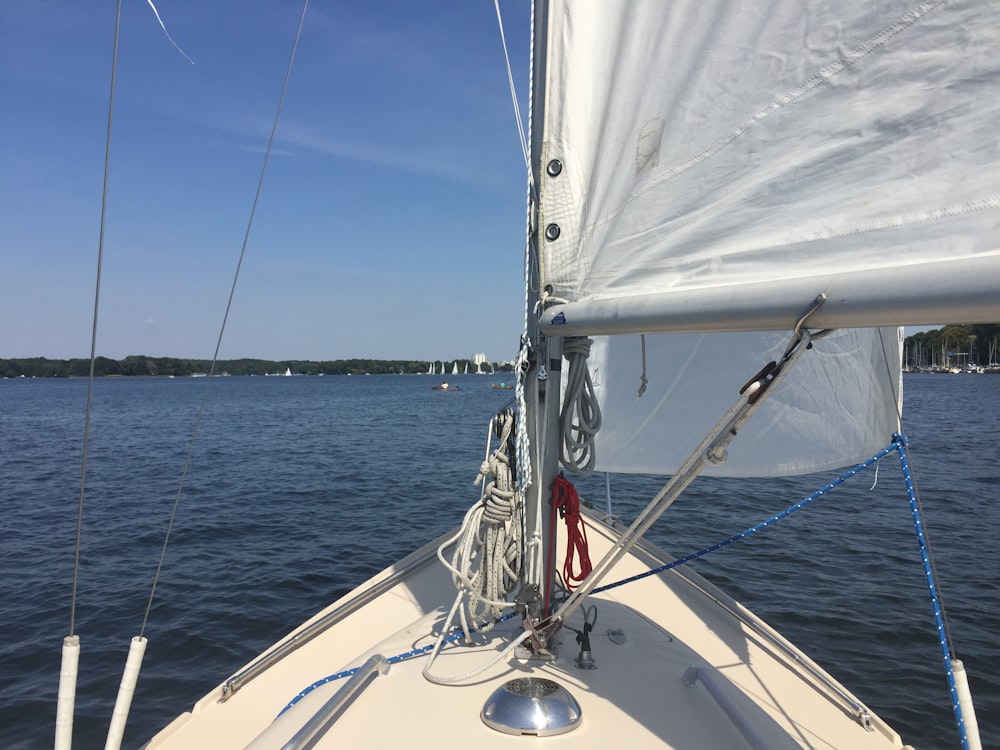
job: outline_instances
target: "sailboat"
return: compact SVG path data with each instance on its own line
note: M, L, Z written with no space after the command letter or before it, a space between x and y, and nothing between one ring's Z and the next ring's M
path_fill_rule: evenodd
M229 677L149 741L152 748L254 748L562 745L685 748L904 748L904 738L824 669L745 607L644 539L644 534L697 475L780 476L867 465L895 451L903 457L900 325L949 320L988 322L1000 319L1000 144L996 139L1000 78L980 72L1000 55L1000 6L983 3L874 4L810 0L771 7L709 0L665 4L656 0L590 2L536 2L533 19L526 325L518 358L515 406L494 416L481 477L482 494L457 531L427 544L336 601ZM629 527L582 506L566 475L623 472L663 475L664 485ZM975 722L960 660L944 649L962 744L974 747Z

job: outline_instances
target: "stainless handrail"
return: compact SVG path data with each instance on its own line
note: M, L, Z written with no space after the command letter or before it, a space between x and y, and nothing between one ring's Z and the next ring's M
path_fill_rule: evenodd
M305 750L313 746L313 742L326 731L339 711L362 690L366 687L372 675L385 675L389 669L389 661L379 653L369 658L359 669L296 733L291 739L282 746L281 750Z
M768 745L750 724L746 717L742 714L732 701L723 691L710 673L703 669L692 666L684 673L683 678L684 684L691 689L700 681L718 705L754 750L767 750Z
M709 598L719 607L743 624L749 627L771 645L781 651L783 655L793 660L797 666L805 671L826 690L827 697L839 699L844 709L867 731L873 731L870 710L854 696L843 688L810 662L805 660L797 650L775 637L773 633L728 604L696 582L684 572L676 569L672 571L687 584Z

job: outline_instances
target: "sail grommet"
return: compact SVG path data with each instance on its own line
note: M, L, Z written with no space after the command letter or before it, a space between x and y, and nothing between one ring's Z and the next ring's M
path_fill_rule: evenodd
M557 159L553 159L548 162L546 168L546 172L550 177L554 177L558 176L561 172L563 167L562 163Z
M550 241L554 241L560 236L561 232L559 225L554 223L551 223L546 226L545 231L545 237Z

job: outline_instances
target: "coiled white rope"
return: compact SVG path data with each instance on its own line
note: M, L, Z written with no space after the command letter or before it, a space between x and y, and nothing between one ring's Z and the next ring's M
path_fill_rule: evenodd
M462 624L467 636L472 623L497 620L510 605L506 597L519 585L521 562L522 503L514 486L510 454L510 440L515 421L513 413L504 412L493 419L499 420L499 444L492 453L488 452L475 482L483 485L481 499L468 512L458 533L440 546L437 556L451 572L460 598L467 598L466 606L462 611ZM450 562L445 559L443 551L454 544L455 549ZM485 625L480 630L488 630L491 626Z
M459 531L438 548L438 559L450 570L458 593L423 674L432 682L449 683L463 680L487 668L507 654L507 649L488 664L467 675L446 678L432 675L430 669L457 614L467 642L474 628L487 633L512 605L507 596L519 586L522 561L522 495L516 490L511 465L511 438L516 422L513 412L505 411L491 421L486 456L474 484L483 484L480 500L467 512ZM493 430L498 425L499 445L490 453ZM445 550L454 545L455 550L449 562L445 557Z
M572 472L584 476L591 474L595 465L596 457L593 440L601 425L601 414L586 361L592 345L591 338L565 338L563 345L563 355L570 362L561 421L562 444L560 451L560 458L563 466Z

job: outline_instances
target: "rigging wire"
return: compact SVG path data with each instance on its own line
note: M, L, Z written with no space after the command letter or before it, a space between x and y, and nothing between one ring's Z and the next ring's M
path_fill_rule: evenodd
M99 232L94 304L92 322L90 360L85 411L77 517L71 592L69 634L63 639L62 656L57 701L54 744L55 750L67 750L71 748L80 647L80 638L74 634L79 578L84 504L96 358L96 345L100 303L104 240L106 222L113 115L116 84L122 8L122 0L118 0L116 9L108 109Z
M75 628L75 619L78 585L84 503L93 389L95 374L96 350L104 244L106 221L113 117L117 72L121 20L122 0L117 3L111 71L101 205L99 228L99 236L91 339L90 360L87 391L77 519L70 614L69 635L73 635Z
M505 61L505 66L518 135L526 170L528 186L528 203L525 251L525 314L524 329L526 338L529 309L529 290L536 288L531 284L530 264L530 245L533 232L532 221L532 207L537 197L534 176L532 171L529 144L520 110L514 78L500 9L499 0L494 1L499 33ZM528 132L532 127L532 98L534 94L533 76L529 74L528 111ZM534 66L533 52L534 48L534 24L532 23L529 43L532 57L530 65Z
M502 17L498 0L494 0L497 19L502 46L506 65L506 69L516 123L525 163L530 178L530 157L527 139L525 132L517 98L516 90L503 24Z
M195 421L177 491L165 534L160 556L156 569L140 631L140 638L144 632L150 614L171 534L179 506L187 473L189 469L199 429L207 403L208 391L217 363L223 337L235 295L236 287L247 248L256 210L261 196L264 179L275 139L278 125L308 7L309 0L304 0L296 34L289 59L259 177L229 295L198 412Z

